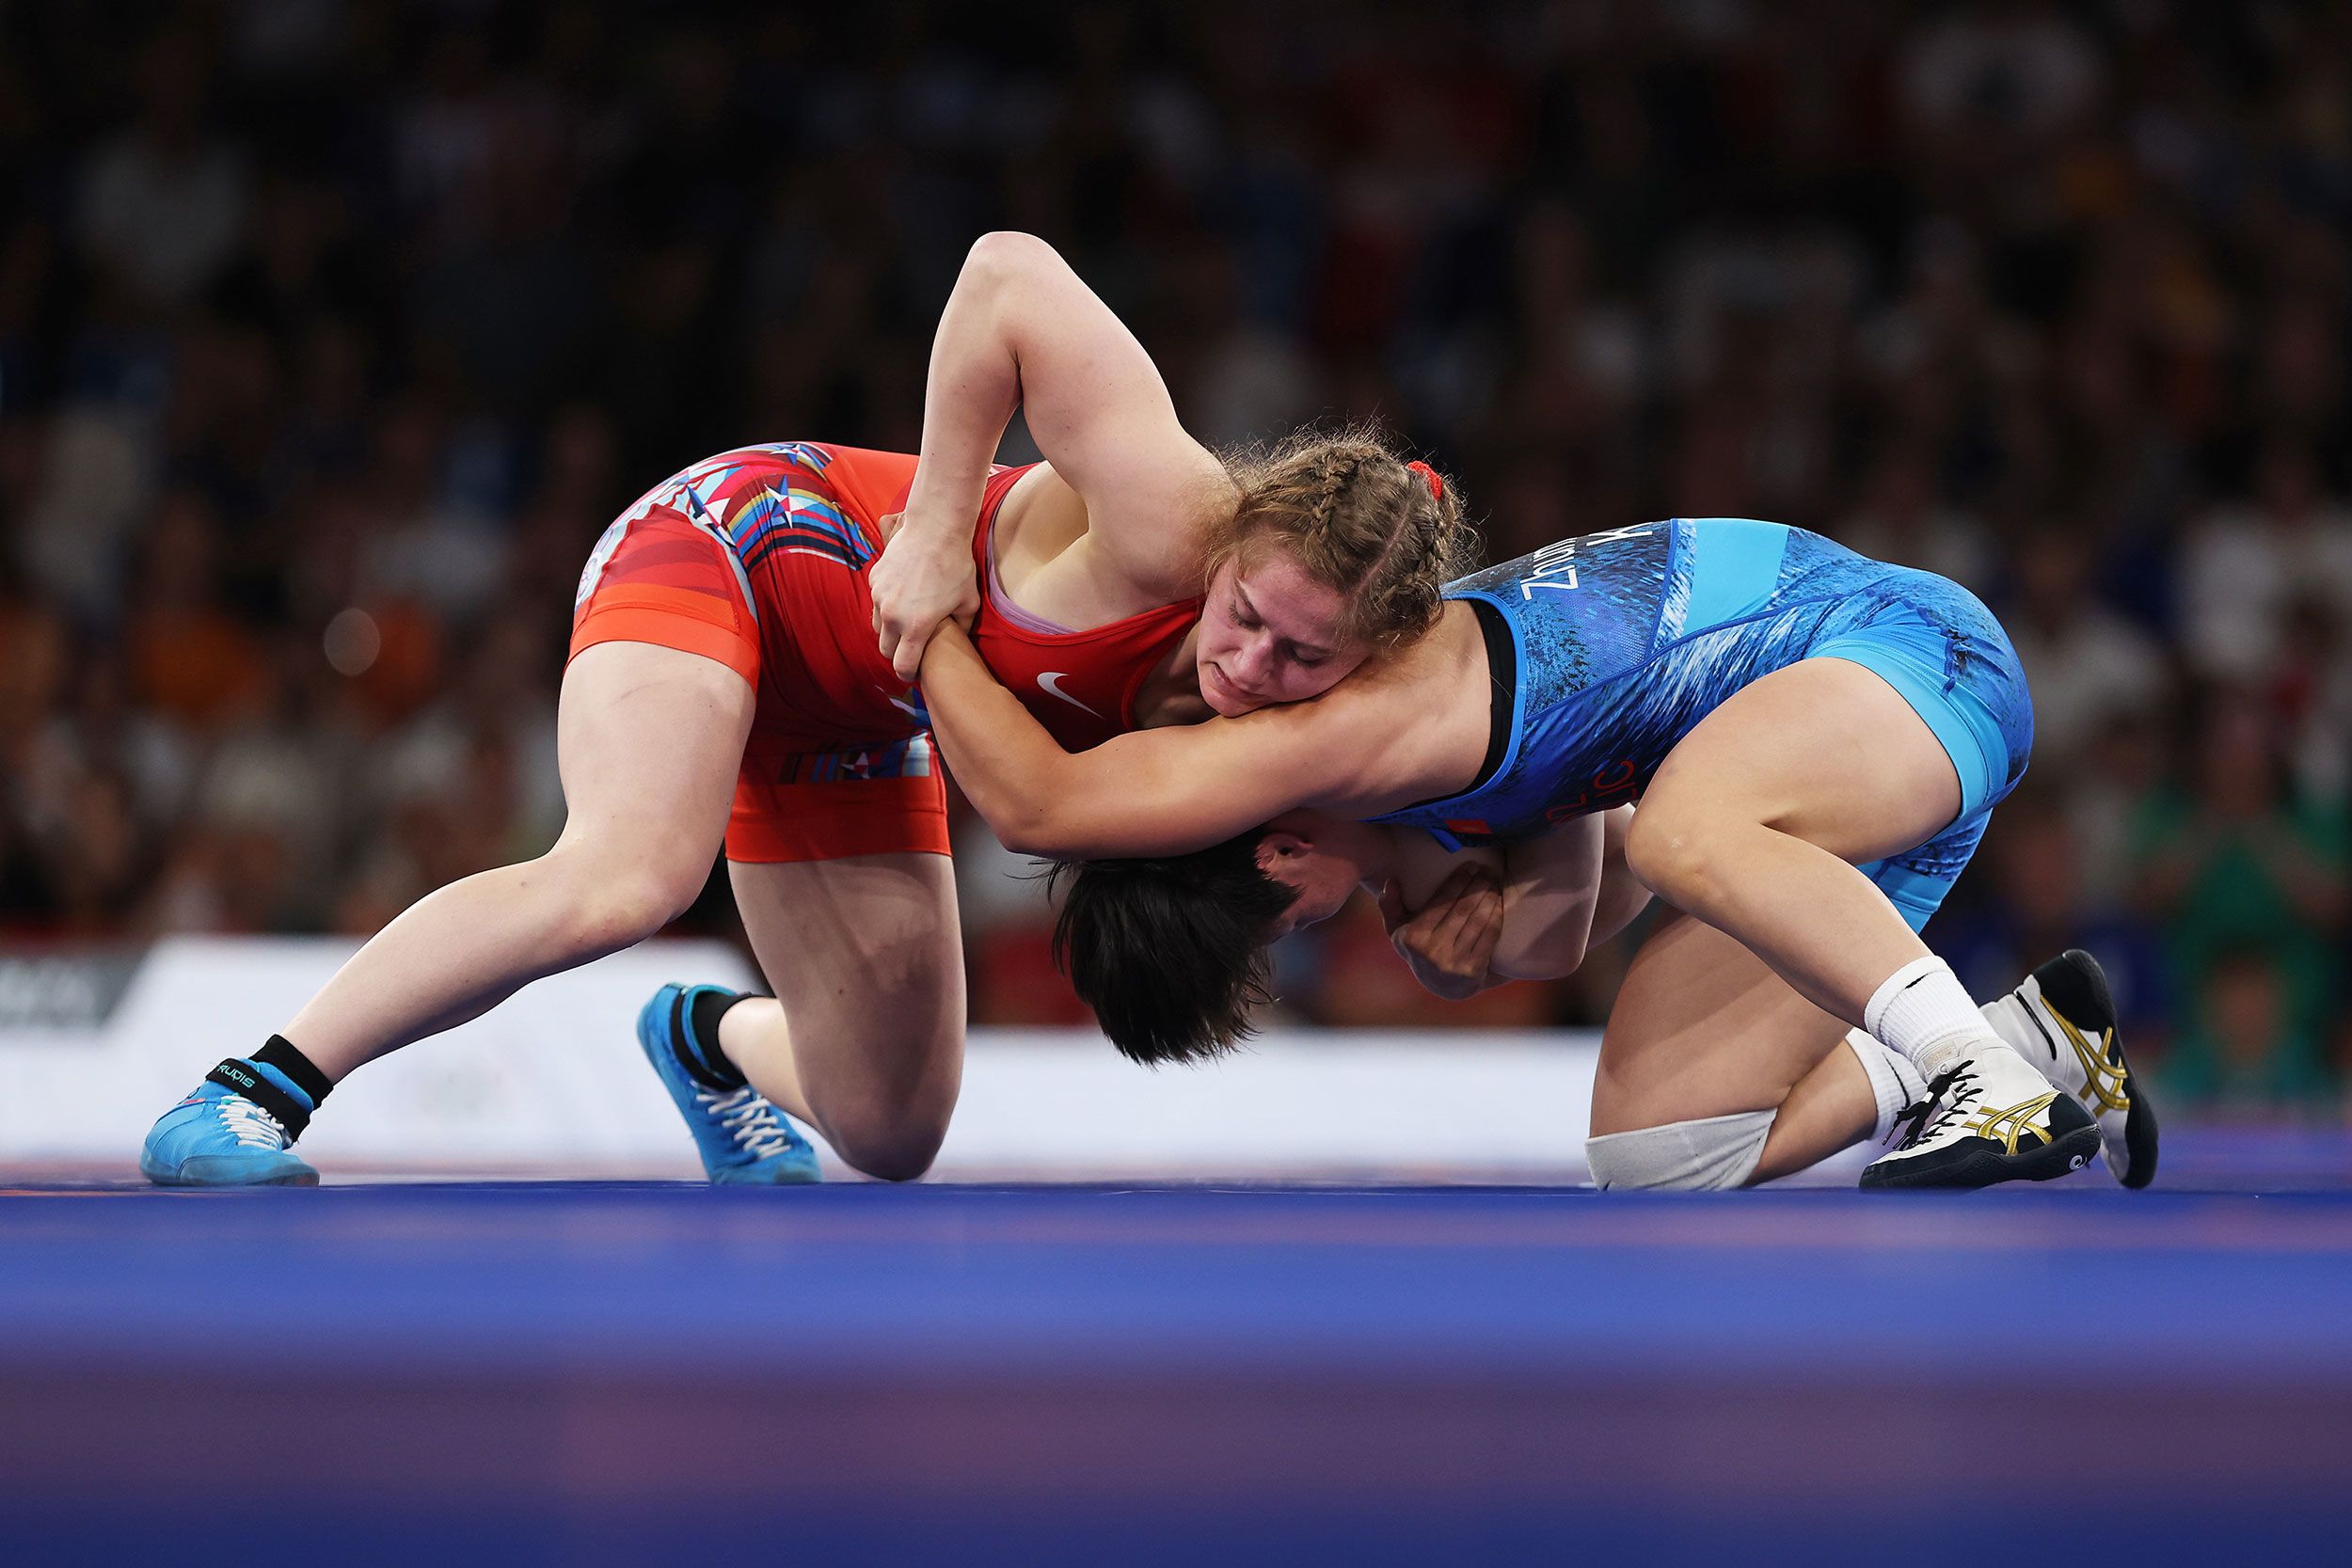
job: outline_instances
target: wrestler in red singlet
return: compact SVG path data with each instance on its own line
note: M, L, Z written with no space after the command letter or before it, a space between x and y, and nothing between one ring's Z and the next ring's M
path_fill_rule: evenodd
M818 861L901 850L948 852L944 796L918 693L898 679L874 639L867 569L882 548L881 519L902 509L918 462L914 456L802 441L741 448L703 460L657 485L613 521L591 554L580 581L570 654L605 641L647 641L725 662L753 684L758 696L726 834L727 858L742 862ZM1002 593L991 546L995 513L1026 467L996 469L987 484L973 544L985 592L972 636L984 659L1065 747L1084 750L1132 727L1137 689L1200 614L1197 598L1095 627L1066 631L1025 613Z

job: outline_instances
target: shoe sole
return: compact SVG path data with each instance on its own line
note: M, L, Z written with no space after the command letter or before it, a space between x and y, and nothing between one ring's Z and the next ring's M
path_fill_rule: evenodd
M796 1161L787 1163L779 1161L710 1178L711 1185L785 1186L824 1184L821 1169L812 1161Z
M2093 1036L2110 1037L2122 1073L2123 1092L2129 1102L2124 1129L2125 1166L2117 1178L2125 1188L2142 1190L2153 1181L2157 1167L2159 1136L2156 1115L2127 1062L2109 984L2097 958L2081 949L2068 949L2054 962L2034 973L2046 1002L2057 1011Z
M309 1167L256 1180L210 1180L191 1177L180 1171L151 1164L143 1155L139 1167L142 1175L153 1184L166 1187L218 1190L256 1187L317 1187L320 1183L319 1172Z
M2006 1154L1983 1137L1972 1140L1978 1147L1952 1150L1947 1157L1918 1157L1866 1167L1858 1184L1865 1189L1975 1189L2013 1180L2049 1180L2078 1171L2101 1151L2101 1137L2097 1122L2079 1102L2060 1093L2051 1101L2052 1134L2050 1141L2033 1149ZM2062 1120L2074 1123L2060 1132L2055 1124Z
M1920 1161L1908 1161L1883 1171L1871 1166L1863 1172L1859 1184L1863 1189L1947 1189L1972 1190L2014 1180L2042 1181L2057 1179L2080 1169L2100 1153L2101 1142L2095 1122L2058 1135L2055 1141L2027 1154L2008 1155L1988 1148L1969 1150L1948 1161L1922 1169Z

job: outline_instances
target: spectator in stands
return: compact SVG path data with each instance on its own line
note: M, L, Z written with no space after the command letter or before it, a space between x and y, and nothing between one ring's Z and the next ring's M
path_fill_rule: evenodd
M2194 990L2201 1001L2191 1025L2162 1066L2166 1092L2201 1116L2264 1121L2321 1116L2332 1109L2336 1087L2323 1062L2320 1044L2291 1001L2291 981L2274 957L2259 947L2231 947L2216 952Z
M2243 967L2222 961L2233 955L2259 954L2277 993L2280 1030L2296 1040L2320 1038L2335 993L2335 945L2352 900L2347 879L2346 823L2342 813L2296 799L2289 788L2275 721L2264 705L2233 689L2210 692L2193 738L2182 785L2149 801L2138 823L2139 900L2164 926L2173 975L2188 979L2175 1011L2183 1034L2211 1026L2217 1006L2236 1008L2247 1000L2238 993L2217 1000L2209 991L2217 974L2235 982ZM2234 1028L2251 1014L2232 1011Z

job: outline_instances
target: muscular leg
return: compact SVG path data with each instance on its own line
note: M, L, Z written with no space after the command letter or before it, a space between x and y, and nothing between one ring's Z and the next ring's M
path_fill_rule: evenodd
M754 689L728 666L699 656L648 643L606 642L582 650L564 673L557 746L569 818L556 845L539 859L462 879L421 899L368 942L287 1025L285 1035L330 1078L338 1080L370 1059L476 1017L531 981L634 944L689 908L716 859L754 707Z
M1654 1129L1744 1112L1776 1111L1750 1183L1771 1180L1806 1168L1881 1130L1896 1101L1885 1106L1838 1022L1802 998L1755 956L1706 924L1668 909L1631 964L1608 1024L1595 1087L1592 1130L1596 1135ZM2022 1053L2032 1050L2036 1025L2026 1017L2020 990L1985 1009L1988 1029ZM1922 1086L1915 1082L1889 1089L1916 1097ZM2067 1071L2067 1062L2052 1052L2055 1071Z
M1856 865L1921 845L1954 820L1962 804L1960 779L1937 736L1891 686L1868 670L1840 659L1814 657L1765 676L1726 700L1675 748L1645 792L1628 834L1627 863L1658 895L1736 939L1816 1007L1857 1026L1876 989L1905 966L1929 956L1925 945Z
M1877 1113L1869 1082L1851 1052L1841 1048L1845 1026L1801 996L1758 958L1725 934L1679 911L1668 910L1632 960L1608 1022L1593 1096L1592 1132L1597 1136L1749 1111L1779 1110L1752 1181L1765 1180L1807 1167L1870 1132Z
M945 1134L960 1089L965 1019L965 983L951 862L941 854L899 852L812 863L728 864L747 934L777 1000L753 999L728 1008L720 1025L720 1047L764 1096L818 1129L845 1163L883 1180L911 1180L928 1169Z

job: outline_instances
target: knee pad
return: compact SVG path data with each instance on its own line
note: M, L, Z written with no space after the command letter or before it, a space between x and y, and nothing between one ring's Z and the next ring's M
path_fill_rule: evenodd
M1593 1180L1601 1189L1704 1191L1738 1188L1756 1168L1778 1111L1773 1109L1676 1122L1651 1128L1589 1137L1585 1146Z

